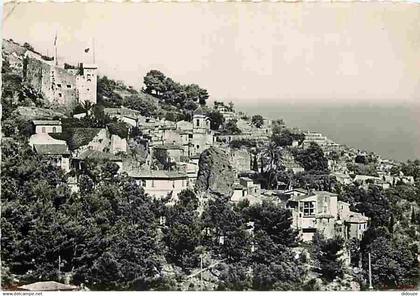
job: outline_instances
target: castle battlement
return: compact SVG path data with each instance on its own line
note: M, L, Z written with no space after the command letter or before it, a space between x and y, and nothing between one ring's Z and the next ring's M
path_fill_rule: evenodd
M96 105L97 97L97 66L93 64L85 64L81 63L76 67L69 67L58 65L54 58L44 57L39 54L30 51L26 51L24 59L23 74L24 80L28 83L35 89L43 94L49 102L62 105L71 106L88 101Z

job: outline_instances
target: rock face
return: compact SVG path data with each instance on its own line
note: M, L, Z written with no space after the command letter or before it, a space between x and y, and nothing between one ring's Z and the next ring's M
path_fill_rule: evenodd
M234 182L234 173L231 165L229 162L229 157L226 153L219 149L212 146L211 148L207 149L200 155L198 176L195 187L198 192L214 194L218 194L230 197L233 193L232 186Z

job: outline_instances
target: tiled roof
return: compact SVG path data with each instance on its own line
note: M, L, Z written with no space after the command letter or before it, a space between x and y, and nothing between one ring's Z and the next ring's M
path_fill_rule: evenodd
M34 125L61 125L61 121L57 120L34 120L32 121Z
M102 129L100 128L74 128L73 131L72 137L71 137L69 145L71 144L71 149L73 150L85 145L89 144Z
M365 216L360 213L354 212L350 212L351 214L349 215L348 222L353 223L366 223L369 219L369 218Z
M133 170L131 171L127 171L128 175L134 178L145 179L183 179L188 177L186 173L175 171L155 170L139 170L137 171Z
M67 145L63 144L34 144L34 149L38 154L45 155L69 155L70 153L67 147Z
M179 145L173 144L164 144L162 145L157 145L153 148L157 149L172 150L183 150L183 147Z
M77 157L74 158L77 159L82 159L80 160L91 159L105 160L116 161L120 161L123 159L119 156L117 156L111 153L94 150L88 150L83 152Z
M128 117L131 117L135 119L141 116L141 112L127 108L104 108L104 113L110 115L120 115Z
M313 191L308 194L303 195L299 196L295 196L289 199L289 201L300 201L306 199L306 198L315 197L319 198L323 196L333 197L338 195L330 192L324 191Z
M356 175L354 178L355 181L360 180L377 180L381 179L379 177L364 175Z

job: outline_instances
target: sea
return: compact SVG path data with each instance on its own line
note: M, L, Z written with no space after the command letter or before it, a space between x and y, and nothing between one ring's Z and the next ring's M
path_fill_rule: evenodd
M420 104L412 103L399 104L359 103L304 103L264 103L264 100L259 100L247 105L235 104L239 110L243 111L250 115L259 114L270 119L283 119L288 127L296 127L303 130L316 131L321 133L337 143L379 154L384 158L401 161L420 159Z

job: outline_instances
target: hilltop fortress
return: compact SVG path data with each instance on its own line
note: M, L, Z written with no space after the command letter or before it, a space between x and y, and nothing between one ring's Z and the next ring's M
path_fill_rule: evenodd
M87 64L81 63L76 67L65 64L62 66L57 63L56 58L49 58L28 50L24 55L23 64L23 79L28 83L36 90L43 94L49 102L71 107L78 103L89 102L96 105L97 95L97 66L93 64Z

